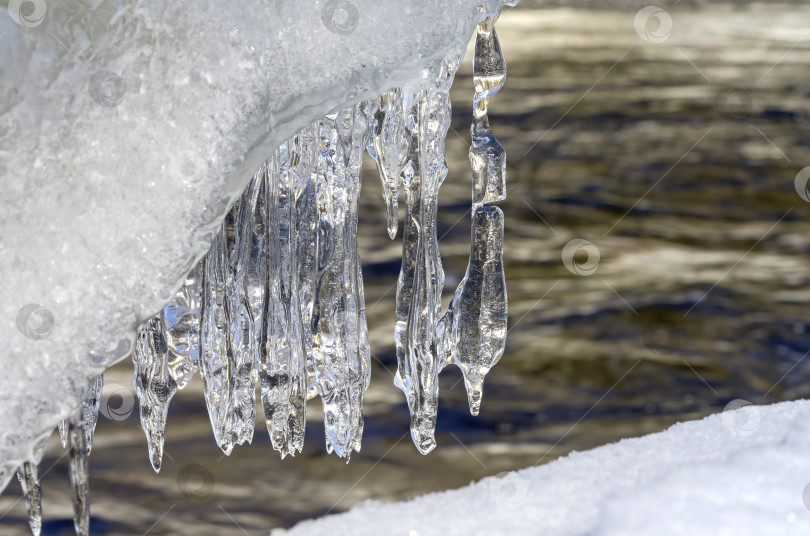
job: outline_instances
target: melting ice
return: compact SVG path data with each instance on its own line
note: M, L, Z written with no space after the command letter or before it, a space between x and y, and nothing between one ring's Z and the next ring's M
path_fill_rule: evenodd
M395 239L400 198L404 204L401 271L397 282L395 339L397 367L394 383L404 393L411 415L410 432L416 448L424 454L434 449L439 390L438 375L447 364L456 364L463 373L471 414L479 413L485 375L504 353L507 307L502 258L504 215L493 203L505 198L505 152L490 131L487 110L490 99L504 86L506 68L494 28L495 12L478 25L475 49L471 165L471 249L468 267L444 316L440 308L444 277L436 233L437 195L446 176L445 141L451 118L449 90L462 56L457 53L424 69L420 82L391 90L379 96L322 117L277 146L225 217L206 255L195 265L168 304L142 326L132 354L135 387L152 467L160 471L168 407L174 395L199 372L216 443L228 455L236 445L252 442L256 411L255 388L260 385L260 403L273 447L282 458L302 451L306 421L306 401L318 397L323 407L326 450L346 459L360 450L363 430L363 398L370 381L370 355L361 265L357 247L358 202L361 185L361 161L366 151L376 162L382 183L388 235ZM63 446L69 449L76 534L89 534L88 460L103 381L101 375L86 392L82 408L59 426ZM24 463L18 470L28 507L31 530L39 535L42 519L36 463Z

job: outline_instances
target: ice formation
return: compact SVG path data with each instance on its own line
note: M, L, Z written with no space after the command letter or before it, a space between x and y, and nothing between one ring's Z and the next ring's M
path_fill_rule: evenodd
M493 0L438 6L435 14L456 13L450 43L431 56L422 53L417 77L404 75L406 69L393 69L383 79L342 95L323 93L320 104L301 97L289 109L271 116L272 139L280 140L240 195L221 197L202 211L205 224L194 223L202 234L191 250L210 243L207 253L197 261L188 261L180 288L161 300L166 306L144 322L131 351L125 338L112 347L96 346L89 350L90 366L70 371L97 371L89 388L73 377L69 391L82 399L79 410L57 410L70 415L58 425L63 446L68 447L76 534L89 533L88 461L103 382L98 370L131 353L142 428L146 434L150 461L155 470L160 469L168 407L174 395L199 371L216 442L225 453L253 439L256 384L261 385L261 404L273 447L282 457L302 451L308 399L319 397L323 406L326 449L348 460L352 451L360 451L363 428L362 398L371 378L362 273L357 250L357 205L361 184L361 162L365 151L376 161L383 186L388 235L395 238L400 192L404 198L403 260L397 287L395 340L398 366L394 383L404 392L411 414L411 436L422 454L434 449L439 371L452 362L462 369L473 415L479 411L484 376L503 354L506 329L506 296L502 263L503 213L490 203L504 199L505 154L488 127L487 104L503 85L506 69L493 25L502 6L517 3ZM447 174L444 143L451 117L449 90L462 55L468 23L477 24L474 67L474 117L472 127L472 240L469 266L446 314L441 317L441 297L444 281L436 234L437 195ZM36 465L48 433L33 430L28 436L39 441L17 470L28 505L31 530L38 535L42 523ZM284 115L303 110L303 119L331 105L333 110L286 139L278 137L297 122ZM116 108L124 95L108 95L98 87L101 70L91 78L90 96L105 107ZM269 143L266 135L237 168L244 170ZM31 447L5 440L4 469L16 457L12 450ZM376 97L368 95L384 83L399 82ZM115 94L127 86L117 78L108 88ZM373 21L380 22L380 7L367 6ZM404 19L431 11L405 8ZM223 145L238 151L246 146L223 141ZM225 191L241 191L232 178ZM350 33L339 25L329 30L336 34ZM222 220L217 217L230 205Z
M362 401L370 379L370 357L362 279L356 240L362 157L366 150L376 160L382 182L389 236L396 236L398 193L403 190L405 201L402 266L397 288L395 341L398 366L395 383L405 394L411 415L411 436L422 454L433 450L438 402L438 374L446 364L455 363L463 372L472 414L479 412L484 376L503 354L506 329L506 290L502 263L503 213L490 203L505 199L505 152L488 128L487 102L505 84L506 68L494 28L494 15L478 25L474 59L474 118L472 126L472 237L470 263L444 318L440 314L444 278L436 234L437 196L446 175L445 141L451 118L449 90L462 55L456 53L424 70L420 84L399 88L323 117L281 144L266 161L225 218L207 254L191 272L175 298L143 326L133 354L136 387L153 467L159 471L167 409L172 396L199 369L216 442L229 455L235 445L252 441L255 412L254 388L259 382L266 424L274 449L284 456L302 451L308 398L321 397L327 450L347 459L360 448L363 428Z

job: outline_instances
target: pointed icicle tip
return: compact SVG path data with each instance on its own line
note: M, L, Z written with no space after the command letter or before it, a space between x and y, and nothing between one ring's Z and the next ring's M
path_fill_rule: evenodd
M433 435L411 428L411 434L414 444L421 454L426 455L432 451L437 445L437 444Z
M397 206L395 203L394 206L387 208L387 229L388 235L392 241L396 238L398 228L398 221Z
M150 449L150 461L153 468L156 473L159 473L162 465L162 449Z
M41 532L42 519L41 502L41 490L38 475L38 469L37 465L31 462L24 462L17 471L17 476L20 481L27 506L28 517L29 525L34 536L39 536Z
M479 415L482 398L483 384L483 380L475 382L469 380L465 374L464 380L468 398L468 402L471 414L475 416Z

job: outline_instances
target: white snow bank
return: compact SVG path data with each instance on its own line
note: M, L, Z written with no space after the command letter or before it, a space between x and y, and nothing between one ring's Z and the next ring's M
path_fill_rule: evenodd
M533 534L546 536L581 535L597 536L682 535L749 536L810 534L810 463L810 401L799 401L766 406L747 406L698 421L678 424L665 431L635 439L628 439L586 452L575 453L551 463L488 479L458 490L423 496L409 502L385 505L369 503L339 515L301 523L288 532L276 531L272 535L332 536L336 534L428 536Z
M340 107L378 94L383 90L417 80L427 62L464 48L483 13L479 4L496 11L501 0L302 0L272 1L224 0L79 0L72 2L33 0L0 6L0 369L0 491L20 461L37 458L36 446L76 404L92 374L128 355L137 325L158 310L167 300L194 260L204 253L225 210L273 148L304 125Z

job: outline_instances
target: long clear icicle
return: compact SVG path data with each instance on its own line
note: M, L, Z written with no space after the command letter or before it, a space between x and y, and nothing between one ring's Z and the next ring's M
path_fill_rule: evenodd
M400 88L385 92L380 96L377 107L373 114L373 143L369 148L369 153L376 162L382 183L383 198L386 204L387 230L391 239L395 238L398 226L398 200L400 180L400 172L408 154L409 134L405 124L406 120L402 91Z
M438 406L438 374L443 367L437 345L437 328L441 307L441 296L444 280L436 233L436 218L438 191L447 174L444 157L446 136L452 115L448 91L460 58L451 58L443 63L435 86L422 89L406 100L409 107L407 126L411 136L408 157L402 172L402 183L405 190L406 212L403 239L402 267L397 286L395 340L398 365L395 383L405 394L411 414L411 434L416 447L425 455L435 447L435 430Z
M298 163L301 139L296 138L281 145L268 165L266 180L268 216L268 271L266 311L266 356L261 365L262 398L266 422L273 446L284 457L301 451L303 445L305 421L305 406L307 387L306 356L303 338L299 297L297 291L297 243L296 198L302 187L303 179L300 169L294 169Z
M246 206L249 193L246 191L239 202L233 208L230 216L226 218L228 259L226 277L226 316L228 324L229 336L227 340L230 377L230 399L227 406L228 422L233 437L238 444L251 443L255 426L255 388L258 377L257 364L251 345L254 339L255 324L246 292L246 272L243 257L244 252L241 221L251 215L250 207Z
M132 355L135 371L134 382L139 403L139 411L141 426L146 436L150 461L155 471L159 471L162 463L165 428L169 405L175 393L187 385L199 367L200 313L203 264L201 260L189 273L175 296L160 313L145 323L141 330Z
M150 461L155 471L159 471L162 461L165 426L169 403L177 388L174 378L170 375L167 364L168 352L164 327L164 312L161 313L147 321L142 328L132 354L135 371L134 382L139 405L139 413L141 426L146 436Z
M230 319L227 296L229 273L228 259L233 239L234 218L232 210L226 217L218 234L215 238L206 258L205 268L202 317L200 369L203 382L205 399L216 441L225 454L229 456L238 438L234 435L233 418L233 402L232 375L231 371L233 360L229 329Z
M90 515L89 490L89 471L87 437L81 411L68 421L69 471L73 494L74 525L77 536L85 536L89 535Z
M28 515L29 525L33 534L37 536L41 533L42 520L41 497L41 489L38 474L38 468L37 464L30 462L24 462L17 471L17 476L20 482L26 502Z
M102 374L97 377L90 385L83 401L82 412L82 421L86 437L86 441L88 456L92 449L93 438L98 419L98 414L100 405L101 393L103 389L104 380Z
M505 84L506 66L494 27L494 19L489 17L478 25L474 59L473 78L475 87L470 158L472 169L472 228L470 260L465 274L439 327L442 353L448 363L455 363L463 373L471 414L478 415L480 408L484 377L502 356L505 346L507 323L506 288L502 261L504 217L500 209L486 204L504 199L506 158L504 150L490 131L487 113L489 101Z
M360 161L367 142L366 118L360 105L326 117L317 123L318 154L314 176L317 211L316 269L313 296L311 332L313 338L311 367L313 371L315 389L322 399L327 450L348 459L351 450L359 450L362 427L362 397L368 382L367 378L369 365L367 333L362 292L358 292L359 272L356 243L357 197L359 193Z
M362 158L369 139L369 119L366 105L359 105L344 110L339 114L337 123L342 157L341 170L346 176L346 207L343 231L343 291L346 301L344 332L344 351L347 361L346 395L348 399L350 436L346 455L347 461L351 450L359 452L364 425L362 410L363 399L370 380L370 354L362 274L357 243L358 204L360 195Z

